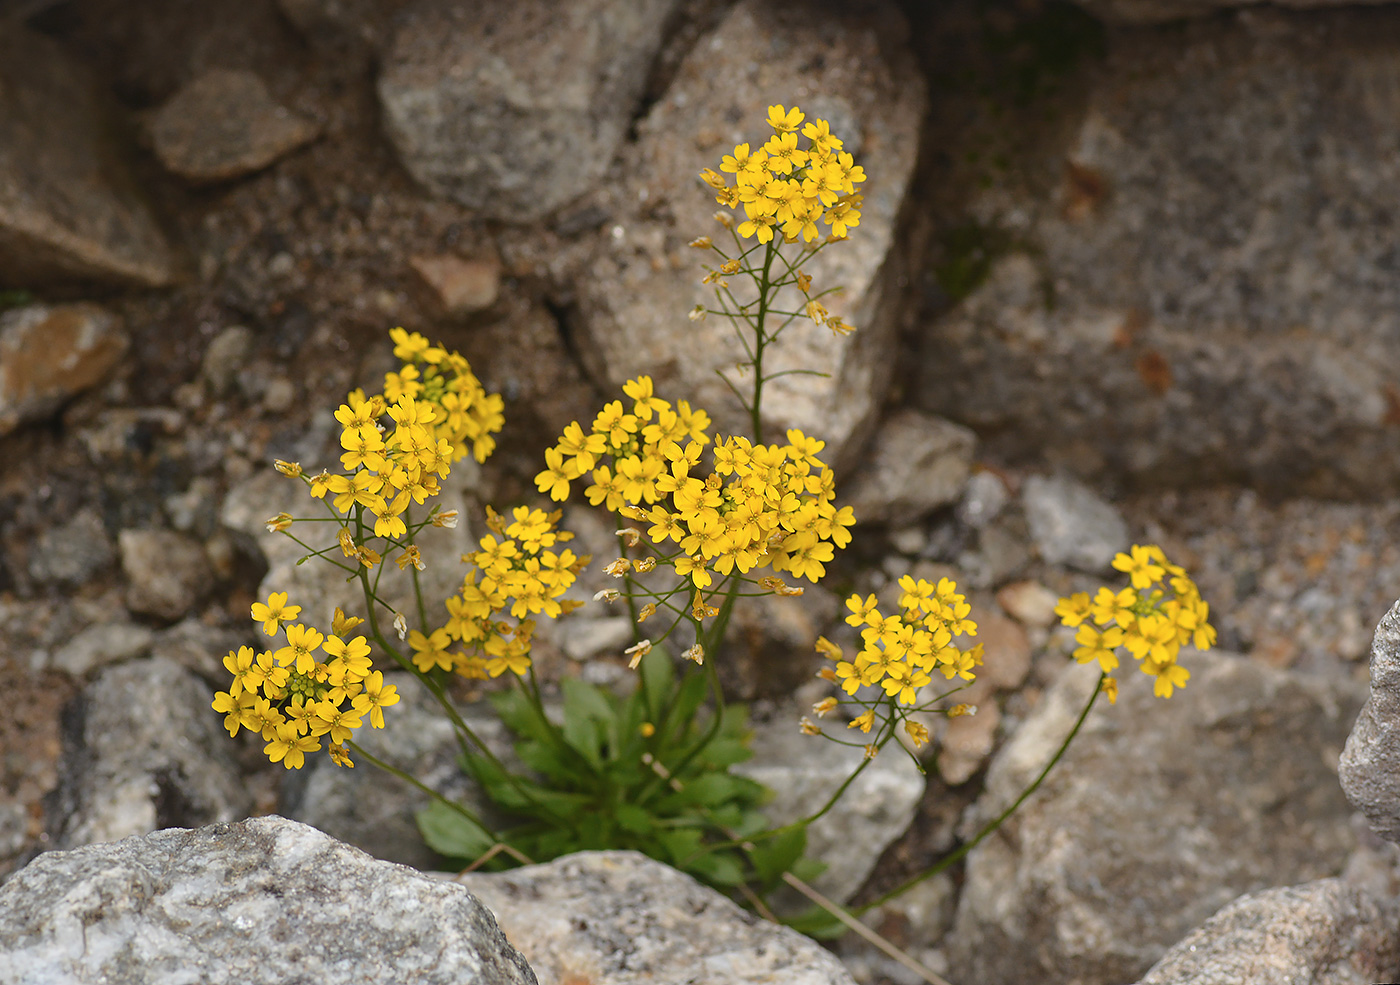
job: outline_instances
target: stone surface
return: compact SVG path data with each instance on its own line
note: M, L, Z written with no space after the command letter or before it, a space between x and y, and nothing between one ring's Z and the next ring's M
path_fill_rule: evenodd
M463 258L453 254L437 254L410 257L409 264L434 294L438 302L445 312L452 315L464 315L490 308L498 299L500 288L500 264L495 261Z
M1020 622L1028 626L1045 628L1054 625L1057 619L1054 609L1058 602L1058 597L1041 583L1033 581L1020 581L1003 586L996 594L997 602L1007 613Z
M139 656L149 650L155 634L148 627L126 622L95 624L81 631L55 652L50 663L52 669L61 670L76 677L83 677L101 667Z
M976 437L970 430L937 417L906 409L891 416L880 424L870 455L843 486L843 498L852 507L858 520L898 525L910 523L942 507L959 501L970 472Z
M252 804L234 761L235 744L222 728L220 717L209 708L214 689L184 668L163 659L133 661L111 667L99 674L65 710L61 783L48 800L48 823L52 846L64 848L119 839L174 825L198 825L245 816Z
M807 854L828 864L828 868L811 882L821 892L840 903L850 898L868 877L884 849L907 830L923 794L926 780L898 747L890 746L870 763L833 808L808 827ZM782 825L817 812L864 759L861 747L839 746L820 738L801 734L798 722L807 709L789 705L776 712L769 722L757 726L751 746L755 757L732 768L733 772L750 777L774 792L774 799L763 808L771 825ZM834 723L831 730L845 734L844 723Z
M55 42L11 23L0 36L0 286L32 288L53 284L92 281L148 287L167 286L175 277L172 254L126 166L125 150L114 137L113 112L96 94L95 86Z
M1379 622L1372 643L1370 663L1370 693L1348 736L1340 764L1341 784L1350 802L1364 814L1375 832L1390 841L1400 843L1400 602L1396 602Z
M926 100L925 86L906 46L907 27L891 3L784 5L745 0L732 8L713 31L700 38L680 65L667 91L639 123L637 144L627 148L609 207L614 220L580 283L580 355L593 363L594 376L616 387L636 375L651 374L661 397L688 400L710 412L719 433L750 433L747 417L716 371L731 371L745 355L728 320L712 316L694 323L686 315L697 304L715 304L713 289L700 284L707 255L686 247L697 235L728 236L715 222L714 193L696 177L701 168L715 168L737 143L767 140L766 106L797 103L810 117L825 118L870 177L862 186L864 218L849 238L803 266L818 290L842 285L847 293L828 302L832 311L860 328L844 339L800 319L765 354L765 373L804 368L829 373L831 377L785 376L768 383L764 393L765 435L769 440L796 426L829 443L824 459L839 468L850 465L873 428L894 363L899 280L913 260L899 217L912 177Z
M19 983L102 981L111 985L170 985L179 981L221 985L254 981L277 985L313 981L327 985L412 981L432 985L534 985L536 977L498 928L489 911L461 887L373 859L306 826L275 816L190 830L172 829L108 844L42 855L0 888L0 980Z
M60 408L66 401L104 379L125 353L130 342L119 318L96 304L81 303L53 305L36 304L0 313L0 436L13 430L22 423L42 419Z
M195 184L215 183L240 177L263 169L282 156L315 138L319 131L314 124L275 102L258 74L247 70L214 68L197 76L161 107L153 119L151 133L154 150L162 165L173 173Z
M593 985L695 985L712 982L739 985L780 982L786 985L852 985L852 980L834 957L810 939L747 912L683 874L633 851L581 852L552 862L497 874L473 873L456 877L494 913L501 928L546 983L589 983Z
M381 859L425 869L440 866L440 858L425 845L416 825L415 814L427 806L430 798L415 788L362 762L352 770L335 766L327 756L315 756L301 770L287 776L281 800L288 815ZM370 754L408 773L455 801L479 810L483 805L476 786L456 765L461 753L450 722L420 682L403 672L388 672L385 679L396 686L402 700L385 712L385 729L362 729L355 740ZM475 714L463 707L463 718L500 755L509 755L509 742L502 724L489 709Z
M1030 533L1042 559L1051 565L1065 565L1090 573L1109 573L1115 553L1126 551L1130 546L1127 526L1118 511L1089 488L1069 478L1032 476L1026 480L1022 493L1022 500Z
M1232 9L1247 8L1263 3L1271 3L1281 7L1297 9L1323 9L1355 4L1355 0L1075 0L1092 14L1107 21L1126 24L1159 24L1189 18L1213 16ZM1386 4L1393 0L1361 0L1361 4Z
M994 460L1050 460L1083 474L1126 475L1144 484L1196 485L1241 479L1276 496L1292 490L1330 498L1390 494L1400 476L1400 280L1395 275L1398 213L1376 206L1400 180L1400 62L1400 10L1387 6L1299 14L1265 9L1165 30L1111 32L1103 63L1085 63L1059 99L1035 104L1029 124L1052 120L1008 168L983 167L966 199L967 222L1011 244L993 258L986 280L920 334L924 349L910 390L916 405L974 427ZM999 117L1000 132L1032 132Z
M407 170L430 191L453 199L489 217L514 222L536 221L587 191L608 172L640 98L675 0L591 0L559 6L488 0L468 8L435 0L422 0L407 13L384 62L377 88L388 134Z
M29 561L29 574L40 584L82 585L116 560L116 552L101 517L94 509L84 508L59 525L48 528L39 536Z
M213 573L201 543L187 536L170 530L128 530L119 532L118 541L123 572L128 580L126 603L133 612L173 621L185 615L213 587Z
M1296 886L1271 889L1244 895L1215 914L1169 950L1141 980L1140 985L1232 985L1246 981L1254 985L1288 985L1305 982L1315 985L1355 985L1395 981L1400 975L1400 910L1392 899L1384 903L1339 879L1324 879Z
M1153 698L1150 678L1130 666L1121 670L1118 705L1098 702L1072 746L1035 795L1000 830L970 853L954 932L947 938L951 980L989 983L1132 981L1187 932L1243 892L1324 877L1339 872L1354 844L1348 807L1335 780L1336 758L1362 694L1355 682L1330 682L1272 669L1232 655L1186 653L1182 660L1193 676L1169 701ZM1069 730L1098 678L1096 667L1069 666L993 759L984 794L964 822L965 836L1009 804L1040 771Z

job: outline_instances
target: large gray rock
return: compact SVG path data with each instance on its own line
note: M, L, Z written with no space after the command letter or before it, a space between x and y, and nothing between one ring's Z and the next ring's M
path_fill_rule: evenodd
M1340 761L1341 785L1351 803L1364 814L1375 832L1390 841L1400 843L1400 602L1396 602L1380 621L1373 638L1370 663L1370 693L1348 736Z
M68 400L104 379L126 351L130 342L119 318L95 304L81 303L54 305L34 304L0 314L0 435L8 433L24 422L42 419L60 408ZM4 180L0 179L0 196Z
M146 834L163 826L205 824L245 816L253 804L234 760L235 747L210 706L214 690L189 671L163 658L121 663L102 672L64 712L63 760L59 787L50 795L48 818L52 846L64 848Z
M96 95L93 84L55 42L12 23L0 30L0 285L30 288L56 283L88 280L149 287L168 285L174 278L173 258L166 242L126 166L123 149L115 138L111 112Z
M588 982L592 985L693 985L713 982L740 985L781 982L785 985L854 985L836 958L805 936L758 918L685 875L634 851L581 852L547 863L496 874L469 873L456 879L491 909L504 932L547 983Z
M1116 553L1127 551L1130 545L1127 525L1115 508L1086 486L1066 477L1031 476L1025 482L1022 499L1029 532L1042 559L1053 565L1066 565L1090 573L1109 573Z
M190 830L173 829L72 851L44 853L0 888L0 980L25 985L58 982L141 985L266 983L276 985L315 981L324 985L360 985L367 982L408 982L448 985L533 985L537 979L481 903L461 887L373 859L306 826L275 816Z
M1393 900L1384 903L1339 879L1324 879L1296 886L1271 889L1245 895L1225 907L1169 950L1142 979L1140 985L1288 985L1305 982L1315 985L1355 985L1395 981L1400 974L1400 910Z
M430 190L494 218L517 222L533 222L587 191L611 170L614 154L634 114L675 0L594 0L558 5L493 0L466 5L424 0L411 8L388 54L377 86L389 136L409 172Z
M830 299L830 309L860 329L843 338L800 318L765 355L765 373L801 368L829 373L831 377L787 376L771 381L763 392L767 439L795 426L829 442L827 460L841 465L871 430L895 361L895 324L900 280L910 259L898 220L912 176L926 100L923 80L904 42L908 30L894 5L877 0L855 4L776 4L744 0L690 50L666 93L638 125L638 142L627 150L610 207L616 222L592 259L580 286L582 357L594 362L595 375L615 386L642 373L654 376L659 396L692 401L713 415L720 433L749 433L753 428L716 370L731 372L745 354L727 318L691 322L686 315L697 304L716 305L714 290L701 284L704 263L719 264L715 254L688 249L686 244L704 234L719 242L729 237L714 221L714 193L696 177L701 168L714 168L739 142L761 143L773 133L765 123L768 104L798 105L810 117L824 117L867 173L860 226L804 267L817 290L845 286L845 295ZM799 303L796 296L779 299L782 305Z
M1349 824L1350 810L1335 781L1336 757L1361 696L1353 682L1329 683L1269 668L1237 656L1187 653L1182 662L1193 674L1187 686L1167 701L1153 697L1150 678L1131 666L1123 669L1117 706L1100 700L1072 746L1039 790L999 832L970 853L954 933L947 939L952 979L1004 984L1032 979L1052 983L1132 981L1192 928L1243 892L1321 878L1340 871L1355 840ZM1097 667L1069 666L992 762L985 793L966 820L980 825L1009 804L1042 768L1071 727L1098 676Z
M1400 10L1388 7L1301 16L1260 10L1233 19L1187 24L1179 30L1111 33L1106 63L1086 69L1064 104L1034 108L1036 121L1059 114L1019 167L983 172L988 188L969 194L969 219L1002 232L1009 244L979 288L928 328L912 391L919 406L975 427L994 457L1035 459L1050 455L1083 474L1101 471L1185 484L1238 477L1271 490L1389 493L1399 476L1400 278L1395 277L1400 214L1380 206L1400 179L1400 61Z

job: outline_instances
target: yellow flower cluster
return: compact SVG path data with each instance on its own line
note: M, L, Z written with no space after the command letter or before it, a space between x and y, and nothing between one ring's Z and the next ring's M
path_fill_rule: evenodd
M488 394L462 354L429 344L422 335L395 328L389 333L395 344L394 356L405 362L400 371L386 374L384 396L391 405L406 397L434 406L434 437L446 440L453 449L451 462L460 461L468 452L468 447L478 463L483 463L496 447L493 434L500 431L504 422L502 397L498 394Z
M1160 547L1132 545L1130 553L1118 553L1112 567L1129 575L1130 584L1117 592L1102 586L1093 598L1083 591L1060 600L1055 610L1064 625L1076 629L1074 658L1081 663L1096 661L1107 675L1120 665L1116 651L1121 645L1140 663L1140 670L1154 677L1154 694L1167 699L1190 678L1189 671L1176 662L1180 649L1188 643L1203 651L1215 645L1216 631L1208 622L1209 607L1184 569L1168 561ZM1111 700L1116 700L1116 681L1108 677L1104 687Z
M849 506L838 510L834 504L834 475L817 456L825 444L790 429L786 445L756 445L741 436L715 441L708 474L697 474L710 441L708 415L683 401L674 406L655 396L650 377L640 377L625 384L624 392L633 402L629 413L619 400L606 405L586 434L577 422L570 423L557 445L546 452L546 469L535 476L538 488L560 502L568 497L571 483L588 475L593 481L583 491L590 502L649 525L645 533L661 563L671 564L678 574L689 577L697 591L711 587L714 572L722 576L765 568L817 581L837 549L849 543L854 518ZM618 576L630 569L630 562L620 558ZM696 602L695 610L704 615L706 607Z
M246 646L227 654L222 663L234 678L228 692L217 692L211 707L225 716L224 725L232 737L242 728L261 734L269 759L291 769L303 766L306 753L320 750L322 737L329 739L328 753L337 765L352 766L346 744L367 715L373 728L384 728L383 709L400 701L394 685L384 683L382 673L373 669L366 637L348 635L362 620L347 617L337 608L330 636L301 623L285 626L286 646L258 653ZM301 606L287 605L287 593L272 593L266 603L253 603L251 614L269 636L274 636L283 622L296 618Z
M480 539L480 549L463 557L474 566L464 578L461 592L445 601L449 619L445 625L428 634L414 630L408 637L415 667L425 673L439 667L473 679L495 678L508 670L522 677L531 667L529 655L535 624L528 616L541 613L555 619L583 603L561 598L590 560L565 548L557 551L548 549L572 539L574 534L556 529L562 513L517 507L510 524L488 507L488 527L493 533ZM517 623L498 620L498 614L508 610Z
M840 686L851 697L863 686L880 685L887 696L906 706L918 703L920 689L929 684L936 670L946 679L974 680L974 667L981 665L982 645L963 651L952 644L955 636L976 635L977 625L968 618L970 607L954 582L944 577L936 584L907 575L899 579L901 612L887 616L880 612L875 596L852 595L847 601L847 624L861 628L863 648L852 662L844 661L842 651L823 637L819 639L816 650L835 662L834 671L829 668L822 675ZM875 716L872 708L850 725L868 732Z
M800 148L797 130L806 116L796 107L786 110L782 105L769 106L767 122L776 133L757 150L747 143L736 146L732 155L724 156L719 170L735 176L735 185L728 185L724 176L708 168L700 173L704 181L717 191L717 203L732 208L742 207L747 218L737 228L738 235L768 244L778 229L787 242L814 240L819 234L818 221L829 225L831 239L842 239L860 222L862 197L854 187L867 179L862 167L854 162L852 155L842 150L843 142L830 133L828 121L815 119L801 128L808 145Z

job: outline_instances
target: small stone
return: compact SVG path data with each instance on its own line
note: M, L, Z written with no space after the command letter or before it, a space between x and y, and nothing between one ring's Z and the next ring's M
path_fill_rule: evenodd
M102 667L139 656L149 648L154 636L153 631L146 627L130 623L115 623L90 626L79 633L60 648L52 657L51 667L80 678Z
M1010 499L1010 493L1004 481L992 471L976 471L968 480L964 489L963 497L956 510L956 515L961 522L975 529L980 529L997 517Z
M919 555L927 545L929 540L927 531L921 526L913 525L904 527L899 527L890 531L889 540L892 547L902 555L913 556Z
M35 304L0 314L0 436L12 431L22 423L43 419L73 397L104 379L126 351L130 343L119 318L99 306L87 303L53 305Z
M1375 832L1389 841L1400 843L1400 602L1396 602L1377 626L1371 650L1369 695L1348 737L1341 757L1340 776L1342 787L1350 803L1364 814Z
M944 781L951 786L957 786L970 780L985 764L995 745L996 732L1001 720L1000 709L994 701L978 703L976 714L949 719L941 741L937 761L938 770Z
M1023 570L1030 559L1029 549L1024 540L1010 532L1004 519L992 523L977 531L977 545L975 549L961 552L957 558L957 567L965 574L963 579L968 587L982 589L994 588Z
M978 626L978 632L973 641L984 645L984 666L977 671L978 679L984 679L1003 690L1012 690L1020 686L1029 674L1031 663L1031 647L1025 628L1019 623L990 608L979 604L973 606L971 617Z
M438 301L449 315L464 315L490 308L498 299L500 287L500 264L494 261L464 259L453 254L413 256L408 263L434 293Z
M248 70L211 69L184 87L157 112L152 125L152 138L156 155L167 170L196 184L221 182L255 172L318 136L318 127L273 101L260 77Z
M29 574L40 584L82 585L115 561L115 550L101 517L94 509L84 508L60 525L48 528L38 538L29 561Z
M213 338L206 349L201 364L201 376L206 380L217 395L223 395L229 392L235 384L238 372L246 362L251 352L254 340L254 333L245 326L235 325L223 330Z
M1130 544L1126 523L1114 507L1082 484L1064 477L1047 478L1032 475L1025 483L1022 496L1031 536L1043 559L1050 564L1063 565L1092 574L1104 574L1111 570L1111 562L1116 554L1127 550Z
M1043 585L1035 581L1018 581L1003 586L996 594L997 601L1006 612L1024 625L1043 628L1047 628L1055 624L1058 618L1054 610L1059 601L1057 596Z
M895 414L880 427L875 440L874 449L866 465L858 471L845 494L858 520L905 525L959 500L970 472L976 437L971 430L940 418L905 409Z
M624 648L633 642L632 622L629 616L620 616L590 619L578 619L558 624L559 646L570 659L581 662L605 654L620 656Z
M120 532L118 540L123 570L128 580L126 602L131 611L172 621L188 613L212 585L213 575L202 546L190 537L168 530L142 530L128 529Z
M264 409L273 414L281 414L290 410L295 403L296 397L296 388L294 383L285 377L276 377L269 382L262 398L262 402Z

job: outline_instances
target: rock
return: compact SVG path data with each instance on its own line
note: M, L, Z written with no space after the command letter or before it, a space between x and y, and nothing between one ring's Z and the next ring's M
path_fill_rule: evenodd
M844 497L860 521L906 525L960 499L970 472L976 437L968 428L912 410L901 410L880 425L870 457L845 486Z
M980 529L996 519L1011 498L1005 482L995 473L988 471L977 471L967 481L964 487L963 497L956 510L956 515L959 521L974 529Z
M957 786L968 781L980 771L995 746L996 733L1001 721L999 706L993 700L983 700L976 703L977 713L948 720L939 742L936 762L939 774L949 786Z
M1231 9L1246 8L1265 2L1277 3L1278 6L1297 9L1322 9L1345 5L1352 0L1076 0L1095 16L1111 22L1126 24L1159 24L1190 18L1212 16ZM1365 0L1370 3L1384 3L1388 0Z
M227 394L234 388L239 370L243 367L251 353L255 339L254 333L243 325L233 325L223 330L210 341L201 362L200 376L209 383L214 393L221 396Z
M709 412L720 434L750 434L749 419L716 371L731 371L745 356L729 321L715 316L693 323L685 315L698 304L715 305L713 289L700 283L708 256L686 246L698 236L728 237L715 221L714 195L696 176L703 167L715 168L736 144L767 139L767 105L797 103L811 117L825 118L867 173L861 224L850 237L803 266L816 288L845 287L844 295L830 299L831 310L860 329L843 338L801 319L765 354L765 372L804 369L829 373L829 378L790 375L774 379L764 390L765 438L774 439L795 426L829 443L823 458L839 470L851 465L872 433L897 356L895 314L903 303L899 279L914 260L910 234L898 220L913 176L926 100L923 78L904 42L908 28L892 3L786 5L744 0L728 10L716 28L698 41L679 67L668 89L638 124L638 140L625 150L610 209L615 221L589 263L579 293L579 351L596 377L615 387L642 373L654 377L658 395L670 400L686 399Z
M68 400L104 379L127 351L129 340L118 317L92 303L51 305L36 304L0 313L0 436L10 432L23 423L43 419L59 409ZM0 228L0 250L3 246L4 231Z
M376 857L421 869L439 868L442 860L424 842L415 822L416 813L428 806L429 796L361 761L352 770L335 766L325 754L309 758L306 767L288 775L282 795L286 813ZM405 771L450 799L480 811L484 806L475 784L456 766L461 753L450 721L422 684L407 673L387 672L385 680L394 684L403 700L385 711L385 729L362 729L355 739L369 754ZM469 709L459 709L474 731L500 755L510 756L509 739L498 718L491 712L473 714Z
M1348 800L1364 814L1375 832L1390 841L1400 843L1400 602L1396 602L1379 622L1372 644L1370 663L1370 693L1348 736L1340 763L1340 780Z
M1239 982L1276 983L1307 982L1316 985L1356 985L1360 983L1394 981L1400 974L1400 933L1395 930L1400 911L1392 900L1383 903L1339 879L1329 878L1295 886L1270 889L1244 895L1219 911L1168 951L1141 980L1140 985L1234 985Z
M500 288L500 264L493 261L465 259L454 254L437 254L411 257L408 263L434 293L439 304L450 315L459 316L487 309L496 303Z
M718 981L733 985L781 982L785 985L854 985L836 958L811 940L784 927L764 921L678 871L633 851L580 852L548 863L496 874L468 873L455 878L491 909L503 930L545 982L588 982L597 985L676 985Z
M1003 586L996 594L997 601L1008 614L1026 626L1047 628L1055 624L1058 618L1054 611L1059 599L1055 594L1039 582L1031 581L1020 581Z
M92 281L142 287L161 287L172 283L175 275L172 254L126 165L125 150L113 138L113 109L99 99L92 81L52 40L10 23L0 34L0 272L0 286L28 288Z
M981 589L994 588L1022 572L1031 559L1025 521L1018 511L1015 515L1005 515L976 530L976 546L958 553L955 566L963 575L956 580L970 588Z
M126 662L103 670L64 712L64 754L59 787L49 796L48 824L54 847L67 848L139 835L173 825L197 825L245 816L252 804L234 761L235 745L221 726L221 717L209 708L214 690L184 668L163 659Z
M1083 476L1110 474L1153 486L1245 481L1278 497L1294 490L1325 498L1390 495L1399 477L1400 280L1394 276L1398 215L1375 206L1400 179L1400 139L1390 122L1400 116L1400 11L1387 6L1293 15L1259 8L1243 15L1180 25L1180 30L1110 32L1106 59L1065 83L1063 100L1038 100L1024 121L1033 128L1052 115L1061 122L1029 140L1024 162L976 172L985 184L966 193L968 220L1016 242L992 261L986 280L924 331L910 390L918 407L974 427L994 460L1057 462ZM1022 124L998 120L1002 134Z
M1128 549L1130 545L1126 523L1114 507L1082 484L1065 477L1047 478L1032 475L1025 481L1022 498L1029 530L1042 559L1052 565L1066 565L1093 575L1109 573L1114 555Z
M146 627L131 623L109 623L90 626L79 633L62 646L54 655L51 662L51 667L80 678L101 667L142 655L150 646L154 637L153 631Z
M829 865L812 883L821 892L839 903L849 899L869 876L884 849L907 830L922 797L926 781L900 749L890 746L863 771L830 812L808 826L807 854ZM797 723L807 709L788 706L756 728L752 746L755 757L732 768L735 773L750 777L774 792L775 798L763 810L771 825L782 825L817 812L864 759L861 747L840 746L821 738L802 734ZM827 728L844 739L850 738L843 722L828 723Z
M1030 670L1032 650L1030 641L1025 629L1018 623L979 601L973 605L971 617L978 627L977 636L967 644L980 643L984 645L984 665L977 673L978 678L1002 690L1015 690L1024 682Z
M522 223L534 222L588 191L608 173L642 95L650 64L661 45L663 28L676 0L592 0L555 7L494 0L468 8L435 0L421 0L407 11L381 69L378 92L388 135L408 171L434 194L452 198L487 217Z
M126 601L132 612L174 621L187 614L212 587L213 573L202 546L191 537L168 530L128 530L119 532L118 540L123 571L128 581Z
M328 632L335 607L341 606L347 614L364 616L364 600L358 583L347 583L347 571L316 558L297 564L308 552L285 534L267 532L266 521L281 511L306 517L312 502L303 482L266 469L239 483L226 494L221 514L223 525L250 535L267 560L268 569L258 588L260 600L275 592L288 592L290 603L302 606L298 621ZM430 620L446 623L447 613L442 601L458 591L466 569L460 562L461 553L478 548L471 531L471 509L467 494L478 474L469 459L457 464L442 484L443 493L433 500L445 510L459 510L457 528L428 528L417 541L426 567L419 577ZM390 556L378 592L396 610L407 615L416 612L411 575L396 569ZM306 540L317 547L334 546L334 527L317 523ZM305 463L308 472L320 471ZM412 509L425 511L427 506Z
M220 985L254 981L277 985L313 980L326 985L397 981L467 985L534 985L536 976L498 929L489 911L461 887L365 856L311 828L274 816L189 830L171 829L119 842L42 855L0 887L0 978L13 982L70 981L136 985L192 981Z
M1185 653L1182 662L1193 674L1187 686L1166 701L1153 697L1149 678L1131 666L1122 669L1118 705L1098 702L1072 746L1039 789L999 831L970 852L955 928L947 940L951 980L989 983L1133 981L1194 926L1243 892L1319 878L1339 871L1354 843L1347 806L1334 780L1335 758L1361 696L1354 681L1327 681L1276 670L1231 655ZM1070 665L993 759L984 794L964 821L965 838L1010 803L1041 770L1069 730L1098 678L1096 667Z
M76 586L87 582L114 562L116 554L101 517L94 509L84 507L63 523L44 530L39 536L29 562L29 573L38 583Z
M623 650L633 642L632 620L629 616L610 616L595 619L575 618L565 621L551 621L551 636L557 640L559 646L570 659L581 662L603 655L621 656Z
M210 184L234 179L263 169L281 157L314 139L320 131L316 125L275 102L258 74L245 69L212 68L188 83L155 113L151 130L154 150L162 165L170 172L195 184Z

